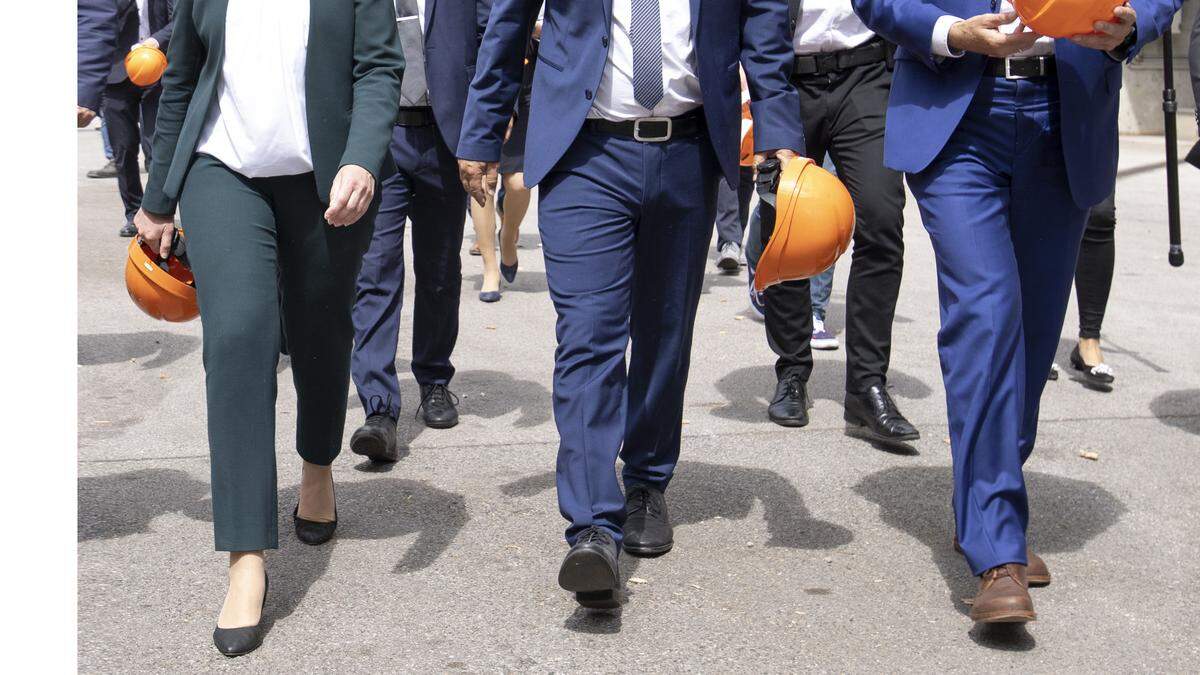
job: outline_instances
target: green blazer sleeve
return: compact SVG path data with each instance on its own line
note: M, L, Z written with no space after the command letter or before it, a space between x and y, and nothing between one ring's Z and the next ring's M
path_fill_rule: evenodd
M399 106L404 59L396 27L396 14L392 0L355 0L355 26L353 80L353 104L346 146L339 166L356 165L369 171L378 181L382 175Z
M173 35L167 50L168 66L162 78L162 90L154 135L152 157L147 186L141 206L148 212L163 215L173 215L178 200L168 197L164 190L164 182L174 159L180 134L200 73L204 58L204 47L194 25L192 11L194 0L179 0L175 6Z

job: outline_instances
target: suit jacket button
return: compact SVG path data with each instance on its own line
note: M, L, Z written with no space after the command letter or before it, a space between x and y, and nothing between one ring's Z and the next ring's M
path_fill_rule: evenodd
M585 91L585 98L588 100L592 100L593 96L593 94L592 90L588 89L586 90Z
M606 49L609 45L609 40L608 36L603 36L602 39L602 44Z

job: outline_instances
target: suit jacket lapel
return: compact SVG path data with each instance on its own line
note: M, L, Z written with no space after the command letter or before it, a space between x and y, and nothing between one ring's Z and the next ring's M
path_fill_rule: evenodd
M691 37L694 42L698 31L700 11L700 0L690 0Z
M427 34L431 25L434 12L434 7L436 4L436 0L426 0L425 5L424 32Z

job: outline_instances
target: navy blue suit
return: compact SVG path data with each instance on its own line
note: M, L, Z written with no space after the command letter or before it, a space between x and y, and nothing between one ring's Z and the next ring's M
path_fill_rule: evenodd
M993 11L989 0L853 0L857 12L870 27L899 45L887 121L885 163L906 173L934 247L938 271L941 324L938 342L946 392L955 485L956 534L974 574L1008 563L1026 564L1026 533L1029 517L1022 467L1034 448L1040 398L1059 341L1087 209L1113 192L1117 160L1116 119L1122 65L1108 55L1061 39L1054 42L1058 75L1015 81L985 73L986 58L972 53L957 59L936 57L930 52L934 23L944 14L967 18ZM1130 57L1167 27L1179 0L1130 0L1137 14L1137 41L1129 51Z
M117 52L117 40L119 12L116 0L78 0L77 11L77 47L78 67L77 71L78 89L77 104L98 113L104 88L112 68L113 58Z
M449 384L455 371L450 359L457 339L461 276L460 254L468 199L458 178L455 152L478 48L491 0L427 0L425 10L424 54L429 101L436 123L423 126L395 126L390 151L400 171L382 183L381 207L375 221L374 235L359 276L354 314L355 344L352 359L352 376L367 414L381 412L396 417L400 404L399 381L395 366L405 272L403 247L406 220L411 220L414 274L416 284L411 367L420 385Z
M584 126L605 67L611 35L612 1L547 0L533 88L525 168L525 182L539 185L539 223L550 293L558 315L553 402L560 439L556 478L560 511L570 523L565 535L570 543L588 526L606 527L620 543L625 516L623 495L613 467L619 452L624 462L623 482L666 489L679 456L683 405L694 321L714 219L716 186L721 177L736 185L740 120L739 60L747 72L759 149L804 148L798 96L787 80L792 61L785 0L693 1L690 5L695 58L707 130L659 143L645 143ZM460 159L498 161L505 127L520 88L526 32L538 0L497 0L483 42L458 148ZM631 357L626 368L626 350L632 341Z

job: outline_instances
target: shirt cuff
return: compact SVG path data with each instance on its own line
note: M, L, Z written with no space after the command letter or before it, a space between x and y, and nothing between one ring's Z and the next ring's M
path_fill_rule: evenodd
M965 52L952 50L948 43L948 34L951 26L956 23L963 20L958 17L951 15L943 15L936 22L933 29L931 48L931 52L936 56L955 58L959 58L963 56Z

